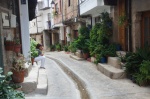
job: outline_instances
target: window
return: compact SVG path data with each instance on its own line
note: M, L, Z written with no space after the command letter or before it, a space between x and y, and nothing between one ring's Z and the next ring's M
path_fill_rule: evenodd
M49 13L47 14L48 20L49 22L51 19L51 13Z
M68 8L71 4L70 0L68 0Z

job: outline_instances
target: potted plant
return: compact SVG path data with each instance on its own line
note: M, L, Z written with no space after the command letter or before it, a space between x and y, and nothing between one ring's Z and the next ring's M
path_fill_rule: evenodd
M119 16L118 22L119 26L125 26L126 27L128 22L127 21L127 17L123 12L123 14Z
M30 42L30 46L31 58L32 66L34 62L34 58L38 56L38 51L36 50L37 42L33 39L31 39Z
M132 76L135 78L135 82L141 86L149 85L150 83L150 67L149 69L150 65L150 60L146 60L148 61L144 60L141 64L139 70L140 71L136 73Z
M61 45L60 44L56 44L56 50L59 51L61 50Z
M16 52L16 53L20 52L21 48L20 39L19 38L15 38L14 42L15 40L14 48L14 52Z
M58 11L53 11L52 13L54 17L58 15Z
M88 49L90 41L88 40L90 39L85 39L84 41L84 45L82 46L83 58L85 59L89 58L89 49Z
M71 37L71 33L68 33L68 37Z
M68 52L68 46L66 44L64 47L64 51L67 52Z
M54 51L55 49L55 45L51 45L50 48L51 51Z
M4 40L5 50L8 51L13 51L14 49L14 41L10 40L6 40L5 42Z
M13 82L18 83L20 83L24 81L25 69L25 59L23 55L21 54L20 53L18 57L14 57L13 60L12 68L11 69L13 73L12 78Z
M25 99L25 94L21 91L15 90L14 87L13 88L11 82L12 78L11 79L12 72L9 72L5 75L2 74L3 72L2 68L0 68L0 81L1 79L0 84L0 99Z
M75 39L73 42L71 42L68 48L70 51L70 53L71 51L74 55L77 49L77 44Z

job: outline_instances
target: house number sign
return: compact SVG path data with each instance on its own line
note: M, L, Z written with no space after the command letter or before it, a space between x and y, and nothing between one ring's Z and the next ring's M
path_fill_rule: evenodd
M26 0L21 0L21 4L26 4Z

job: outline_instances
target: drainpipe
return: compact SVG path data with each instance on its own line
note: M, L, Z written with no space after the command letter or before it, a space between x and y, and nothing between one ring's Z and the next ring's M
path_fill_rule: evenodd
M132 20L132 5L131 4L132 0L127 0L128 9L127 14L128 12L128 19L130 26L129 24L128 31L128 51L132 51L132 24L131 26Z

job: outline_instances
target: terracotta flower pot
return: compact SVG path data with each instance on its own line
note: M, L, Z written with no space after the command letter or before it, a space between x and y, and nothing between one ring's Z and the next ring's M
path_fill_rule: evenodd
M89 53L83 53L83 58L85 59L89 58Z
M31 62L33 66L34 63L34 58L31 58Z
M18 53L19 52L21 51L21 44L17 45L14 45L14 52Z
M13 73L12 78L13 82L18 83L20 83L24 81L25 70L24 72L24 70L22 71L16 72L18 71L12 70Z

